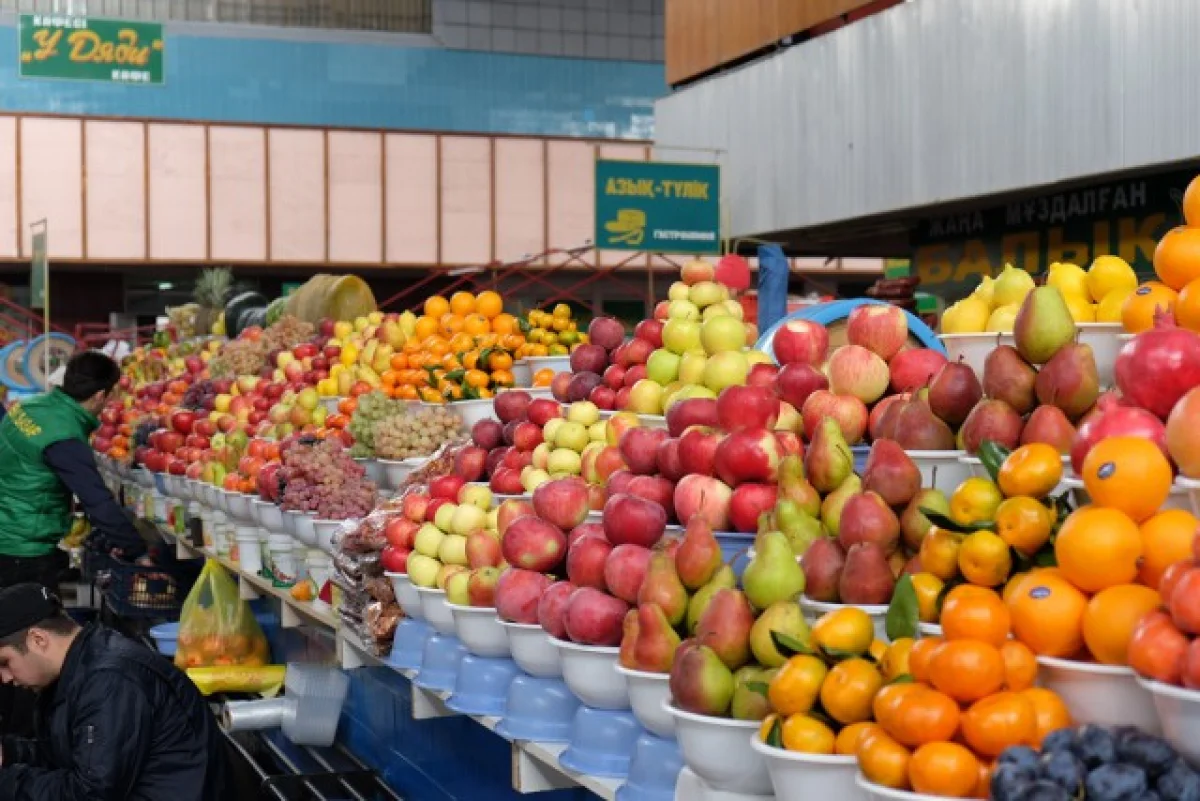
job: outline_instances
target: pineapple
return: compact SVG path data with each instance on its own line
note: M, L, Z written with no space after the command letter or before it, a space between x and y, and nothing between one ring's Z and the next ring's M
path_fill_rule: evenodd
M227 267L203 269L196 283L194 297L200 308L198 312L195 327L197 332L209 332L214 328L225 305L232 288L232 270Z

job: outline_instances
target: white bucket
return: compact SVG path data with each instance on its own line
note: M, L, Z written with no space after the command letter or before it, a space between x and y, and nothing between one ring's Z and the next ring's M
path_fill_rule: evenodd
M305 558L305 562L309 576L313 581L319 594L324 585L330 580L333 574L332 558L319 549L309 549Z
M270 563L271 571L277 583L282 585L289 586L295 583L298 571L295 556L295 542L291 536L274 534L269 537Z
M261 545L257 530L251 529L241 529L237 535L238 563L242 570L252 575L258 575L263 568Z

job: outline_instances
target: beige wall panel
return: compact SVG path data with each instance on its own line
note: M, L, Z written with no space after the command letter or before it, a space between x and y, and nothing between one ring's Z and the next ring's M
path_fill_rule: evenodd
M146 257L146 221L145 126L138 122L89 121L85 123L87 196L86 200L87 230L87 255L89 259L142 259Z
M206 171L205 132L201 126L153 123L148 126L149 230L150 257L154 259L207 259L208 215L206 200Z
M266 218L266 154L264 129L255 127L230 127L213 125L210 129L211 232L212 258L216 260L247 261L265 261L267 257Z
M438 217L437 184L438 178L437 137L433 135L407 134L387 134L385 143L386 189L387 262L398 264L436 264L438 260Z
M546 249L545 240L546 185L543 141L535 139L496 139L495 173L496 187L495 193L496 257L501 262L511 262L528 255L535 255Z
M329 162L329 252L331 261L378 264L383 261L382 223L382 163L381 134L358 132L331 132L328 139Z
M594 173L595 149L593 144L585 142L548 141L548 159L549 249L564 249L578 247L594 238ZM565 261L564 256L553 256L549 260L553 265ZM594 256L588 255L584 259L594 264Z
M18 241L17 221L16 151L17 121L15 117L0 117L0 257L18 257Z
M47 219L49 227L49 256L64 258L79 258L83 256L82 207L82 124L78 119L22 118L21 194L24 253L30 253L31 235L27 226L38 220Z
M492 208L491 203L491 141L487 138L444 136L442 140L441 209L442 221L441 238L443 263L449 265L482 265L491 261Z

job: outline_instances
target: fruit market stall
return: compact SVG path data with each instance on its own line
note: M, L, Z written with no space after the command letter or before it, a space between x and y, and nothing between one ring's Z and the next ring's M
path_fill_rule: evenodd
M1155 258L1159 281L1143 283L1115 256L1081 267L1057 264L1042 283L1008 270L947 311L938 337L896 305L872 302L809 309L760 336L707 262L687 263L664 302L629 332L614 318L575 321L566 307L514 314L488 293L427 298L417 315L356 309L348 319L241 315L229 337L136 350L94 443L109 478L139 497L181 555L212 557L236 578L241 596L279 604L284 625L325 631L343 669L384 671L402 681L414 721L469 719L511 745L511 783L520 792L579 787L606 798L637 799L974 798L1199 798L1200 622L1191 584L1200 581L1200 314L1200 271L1182 250L1189 227L1164 239Z

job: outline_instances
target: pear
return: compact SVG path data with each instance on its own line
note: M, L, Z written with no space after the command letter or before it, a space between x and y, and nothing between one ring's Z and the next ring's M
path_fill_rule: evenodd
M954 450L954 434L946 423L933 413L927 401L919 394L901 404L901 408L896 415L893 433L895 442L904 450Z
M655 603L639 604L637 611L637 630L635 642L632 651L633 669L646 672L665 673L670 671L681 639L668 620L661 607Z
M777 505L776 515L779 525L779 529L787 538L794 554L798 557L802 556L811 544L818 539L828 535L819 519L800 510L796 504L790 501L782 500Z
M1035 384L1035 390L1040 404L1057 406L1070 420L1077 420L1095 404L1099 396L1099 380L1094 354L1090 345L1071 342L1062 347L1039 371Z
M715 594L697 624L695 636L697 642L710 648L730 670L735 670L746 664L750 657L750 634L755 618L754 610L747 596L741 591L734 589L720 589ZM788 559L795 566L795 561L789 554Z
M623 631L622 638L619 648L618 660L621 665L631 670L637 669L634 653L640 628L637 609L631 609L626 612L623 622Z
M735 687L733 674L712 649L694 640L688 640L680 645L670 673L669 686L673 702L681 709L697 714L717 717L725 715L729 710Z
M865 490L878 493L889 506L899 507L907 504L921 487L922 476L919 469L902 447L895 441L888 439L881 439L873 443L865 467L863 478L863 486Z
M734 673L734 689L730 706L730 716L737 720L761 720L771 713L772 708L766 695L748 686L754 683L769 684L774 675L775 671L756 666L748 665Z
M709 582L696 592L689 601L686 622L688 634L694 634L699 621L708 607L716 593L721 589L732 588L736 586L737 578L729 564L723 564L717 571Z
M767 532L757 536L755 542L755 555L743 573L741 581L747 598L754 608L762 610L777 602L795 599L805 590L805 577L786 536L780 532Z
M841 485L853 471L854 462L852 453L836 420L831 417L825 417L820 421L804 457L804 468L810 482L815 489L822 494L831 492Z
M900 515L900 526L902 542L911 551L918 551L921 543L933 525L921 510L925 508L948 516L950 512L949 502L944 493L935 488L926 488L918 492Z
M845 562L845 553L835 539L826 539L814 542L802 559L802 565L806 578L806 596L813 600L834 603L839 602L839 585Z
M1037 371L1019 355L1016 349L1009 345L999 345L991 351L985 360L982 383L983 394L989 398L1004 401L1022 416L1032 410L1036 404L1035 389Z
M932 412L951 427L957 427L983 395L983 390L979 380L972 368L960 360L956 362L949 362L942 366L930 381L928 402Z
M899 544L900 526L898 518L881 496L874 492L867 491L851 495L844 505L842 519L837 539L840 545L848 552L855 545L862 542L871 542L880 546L886 554L891 554Z
M1076 338L1077 326L1061 292L1053 285L1034 288L1022 303L1015 319L1013 330L1016 349L1025 360L1033 364L1046 364L1061 349Z
M847 499L854 494L861 491L862 485L861 480L857 475L852 473L846 479L843 484L825 497L822 503L821 514L821 521L830 534L836 537L839 532L842 509Z
M1076 428L1061 409L1053 405L1045 405L1037 407L1027 420L1022 432L1020 441L1021 445L1037 442L1048 444L1054 447L1062 454L1069 454L1074 444L1077 434Z
M702 515L694 515L690 521L675 556L675 569L682 584L688 591L696 591L709 582L723 563L722 552L710 526Z
M752 653L758 663L769 668L782 666L788 658L779 652L771 635L773 631L785 634L802 643L807 643L810 635L809 627L798 604L792 601L779 601L767 608L757 619L752 627L750 640Z
M894 575L884 550L875 543L863 542L853 546L846 552L846 561L839 583L839 595L843 603L852 604L886 604L890 602L895 585Z
M957 436L960 448L971 454L976 454L984 441L990 440L1006 448L1012 449L1018 446L1024 423L1019 414L1010 406L1002 400L984 398L972 411L960 429Z
M688 593L676 572L674 558L664 551L657 551L652 555L648 569L637 596L638 606L649 605L657 605L672 626L678 626L685 621L689 598Z
M793 501L799 505L801 510L813 517L819 516L821 498L818 492L807 479L804 473L803 460L799 454L789 454L780 463L778 479L778 494L779 498Z

